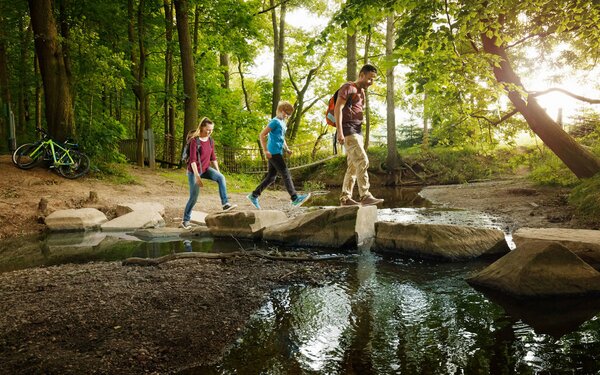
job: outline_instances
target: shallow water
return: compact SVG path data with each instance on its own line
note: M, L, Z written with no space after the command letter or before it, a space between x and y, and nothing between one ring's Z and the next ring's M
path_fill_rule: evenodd
M541 309L513 301L492 302L491 298L475 290L463 281L467 275L487 265L479 262L464 264L436 264L416 261L385 259L363 252L342 279L322 287L294 286L276 291L253 317L242 335L225 356L223 362L214 366L191 368L181 374L525 374L598 374L600 370L600 303L581 310L581 301L554 302Z
M490 262L440 263L390 258L356 250L358 256L347 263L346 271L341 278L321 287L297 285L275 290L256 313L221 362L213 366L191 368L180 373L187 374L600 374L600 299L536 301L517 301L471 288L464 280L471 274L487 266ZM93 261L111 261L134 257L155 257L183 251L224 252L259 246L253 242L216 239L209 237L186 240L171 238L153 242L145 242L126 234L80 233L23 238L0 242L0 272L32 267ZM378 220L405 223L436 223L468 225L502 229L511 245L510 229L497 218L484 213L436 208L417 195L419 189L386 189L373 193L386 199L385 205L378 210ZM309 205L337 205L338 192L314 196Z

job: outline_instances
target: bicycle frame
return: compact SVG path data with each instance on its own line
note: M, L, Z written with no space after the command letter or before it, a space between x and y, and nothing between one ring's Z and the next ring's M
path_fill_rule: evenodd
M33 160L41 156L41 152L43 152L49 148L51 152L52 156L53 166L56 167L66 165L72 165L74 162L70 154L70 150L53 141L51 138L46 140L42 141L39 145L30 155ZM61 153L57 159L57 150Z

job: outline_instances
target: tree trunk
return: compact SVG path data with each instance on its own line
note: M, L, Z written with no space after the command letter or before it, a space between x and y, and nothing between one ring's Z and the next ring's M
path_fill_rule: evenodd
M34 36L36 50L40 65L40 70L44 87L45 109L46 120L49 133L54 137L61 140L74 135L75 131L74 120L74 112L72 104L72 94L69 86L63 51L58 35L57 27L53 12L51 0L28 0Z
M178 36L180 48L181 61L183 74L183 82L185 98L184 101L184 139L186 134L197 127L198 117L197 111L198 111L196 84L195 77L195 71L188 22L188 0L174 0L176 13Z
M423 132L422 145L422 149L427 150L429 147L429 129L427 107L427 99L428 97L426 93L424 93L423 98Z
M370 138L370 114L369 99L369 95L368 91L365 91L365 101L364 105L365 121L364 150L366 150L369 148ZM372 34L370 26L366 36L364 52L363 64L369 64L369 55L371 40L371 36Z
M20 61L18 65L19 85L17 103L17 126L21 131L25 131L29 119L27 97L28 90L26 81L27 69L29 60L28 55L30 51L31 42L30 38L32 37L31 30L31 25L30 21L26 27L21 17L18 22L19 24L19 31L21 35L20 42Z
M395 106L394 79L394 68L392 64L390 64L386 71L386 78L387 88L386 92L387 116L387 149L388 149L386 161L388 171L395 171L398 167L398 162L396 142ZM392 15L387 16L386 35L386 58L391 62L394 45L394 16Z
M346 77L347 81L357 81L357 46L356 31L351 35L347 33L346 43L347 57L347 73Z
M33 63L34 67L35 85L35 129L41 129L42 125L42 95L43 91L40 73L39 70L39 63L37 55L34 50Z
M7 123L12 105L11 102L11 96L9 86L8 62L4 31L6 30L4 17L0 14L0 140L2 143L0 146L0 150L3 150L9 137L7 129L8 129Z
M165 64L165 81L164 86L165 90L164 107L164 131L165 137L164 141L165 145L164 150L163 159L171 163L175 163L175 138L174 106L172 102L173 96L173 83L174 79L173 72L173 32L174 28L173 21L173 6L172 2L168 0L163 1L165 16L165 35L166 41Z
M282 72L284 56L285 40L285 26L286 4L281 2L279 25L279 28L277 24L277 15L274 0L270 0L270 4L273 9L271 10L273 31L274 33L274 60L273 83L272 108L271 116L275 117L278 104L281 99L282 83Z
M144 30L143 23L143 14L144 0L140 0L138 5L137 20L138 32L137 43L139 54L137 58L135 46L136 45L135 30L136 19L134 13L134 7L133 0L128 0L128 14L129 18L128 35L131 50L130 51L132 67L132 73L134 77L134 81L132 89L136 97L137 107L136 136L137 140L136 145L136 161L138 166L144 167L144 147L145 111L145 107L146 101L144 100L145 94L144 82L145 60L145 55L143 39Z
M238 71L240 76L242 91L243 91L246 108L246 109L249 113L253 112L251 110L249 99L249 95L245 85L245 81L243 72L242 67L242 61L238 56Z
M193 36L193 46L192 50L193 54L192 56L195 56L197 52L198 43L199 31L199 17L200 9L199 5L196 5L194 11L194 15Z
M523 98L519 92L508 89L508 96L514 106L523 116L532 130L565 164L578 178L586 178L591 177L600 172L600 159L580 145L554 121L550 118L533 97ZM498 56L501 60L499 66L493 66L493 72L498 82L510 84L523 88L521 81L512 67L504 47L495 45L495 38L490 38L482 32L481 36L485 52Z
M223 76L222 88L227 89L231 88L230 87L230 73L229 69L230 59L229 54L221 52L220 55L220 61L219 63L222 70Z

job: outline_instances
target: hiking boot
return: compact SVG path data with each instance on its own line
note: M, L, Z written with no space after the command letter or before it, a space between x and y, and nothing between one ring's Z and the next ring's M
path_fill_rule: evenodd
M376 205L383 202L385 200L383 199L379 199L372 196L365 196L360 202L360 204L364 206L371 205Z
M237 204L233 204L227 203L222 206L224 212L227 212L232 210L236 208L237 206Z
M256 197L251 194L250 194L246 196L248 197L247 198L251 203L254 207L260 210L261 208L258 199L258 197Z
M296 207L298 207L300 206L308 200L311 196L310 192L306 194L301 195L297 195L296 199L292 201L292 203L291 204Z
M360 206L360 203L356 201L351 198L348 198L343 201L340 202L340 206Z
M188 230L186 229L191 229L192 227L190 223L191 222L186 221L182 221L179 226L179 227Z

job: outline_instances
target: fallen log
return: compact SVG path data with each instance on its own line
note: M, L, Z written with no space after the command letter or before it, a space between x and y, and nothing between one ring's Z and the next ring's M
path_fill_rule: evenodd
M345 258L345 256L329 255L331 256L286 256L272 255L262 251L236 251L238 252L222 253L201 253L197 252L175 253L156 258L144 258L134 257L128 258L122 261L122 266L157 266L166 262L181 259L226 259L236 257L251 256L276 261L321 261L340 260Z

